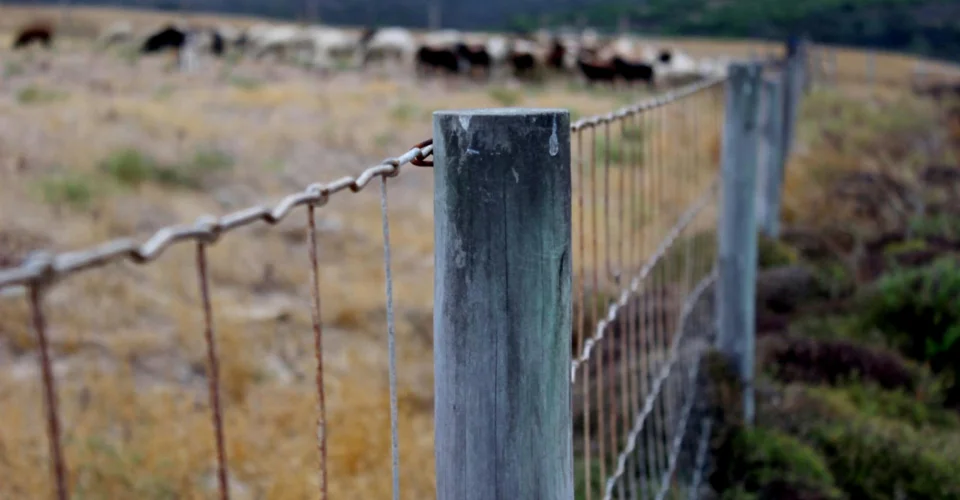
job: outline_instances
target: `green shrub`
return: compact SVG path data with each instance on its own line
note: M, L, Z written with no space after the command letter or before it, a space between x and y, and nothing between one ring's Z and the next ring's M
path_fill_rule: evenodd
M76 174L64 174L49 177L39 181L37 187L40 195L45 202L58 206L66 206L77 209L84 209L89 207L95 196L96 191L92 182L88 177Z
M909 425L917 430L928 428L948 430L960 430L960 416L955 412L939 407L938 388L931 386L926 391L910 392L884 390L873 385L852 384L840 388L812 387L808 389L808 395L825 403L825 408L829 408L831 414L839 418L871 417L894 421Z
M947 383L953 384L947 397L952 402L960 401L960 388L956 387L960 362L960 265L955 258L948 257L940 259L925 267L897 271L880 279L872 289L862 294L860 301L862 308L862 328L881 332L886 339L907 356L922 362L928 362L935 373L944 373Z
M120 184L129 187L137 187L146 182L156 178L160 165L152 156L131 148L124 148L111 154L100 162L99 169Z
M772 429L739 427L730 432L714 452L715 469L710 480L715 490L739 492L735 498L743 498L743 494L759 493L773 483L784 483L819 492L825 498L839 498L839 493L834 486L834 480L825 460L814 448L787 434Z
M807 437L824 455L838 486L851 498L870 500L897 500L904 498L919 500L943 500L960 498L960 458L955 439L950 440L954 446L944 446L943 436L921 434L907 424L880 419L854 418L825 423L812 428Z
M99 169L123 186L136 188L147 182L153 182L166 186L199 189L204 181L210 174L230 168L233 164L233 160L227 153L214 149L199 149L188 162L173 164L164 164L147 154L131 148L126 148L113 153L100 162Z
M17 101L23 104L37 104L53 102L65 99L67 95L62 92L43 88L31 84L19 90L16 95Z
M785 243L768 237L763 235L759 235L758 240L758 266L762 269L782 266L796 263L799 259L797 251Z
M493 87L488 92L489 96L495 101L502 106L509 107L515 106L521 102L523 97L522 92L504 87Z

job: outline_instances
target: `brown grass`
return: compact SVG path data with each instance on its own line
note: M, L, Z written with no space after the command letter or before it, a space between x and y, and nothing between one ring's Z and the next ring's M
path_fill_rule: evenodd
M430 112L439 109L501 106L506 95L519 106L570 108L576 117L605 113L640 96L578 91L563 83L495 91L470 84L417 83L404 74L387 80L347 72L325 81L302 69L243 61L234 65L209 61L198 73L183 75L171 70L169 58L142 58L134 65L119 51L93 52L81 37L120 17L147 26L163 21L167 15L90 8L71 10L74 37L50 54L0 52L7 72L0 93L0 234L49 243L51 250L76 249L119 236L143 237L165 225L275 200L310 183L354 174L388 155L400 153L430 135ZM84 498L213 498L215 487L212 431L206 393L206 363L193 247L184 245L170 249L150 267L119 264L66 279L49 293L45 303L55 363L72 489ZM318 485L309 270L302 212L273 228L255 226L233 232L208 250L229 456L236 498L315 498ZM330 487L334 497L387 497L390 486L389 439L382 245L376 184L363 193L340 195L319 212L319 243L328 417ZM598 184L574 185L585 195L584 226L574 199L575 242L597 238L601 257L626 240L649 255L682 210L714 180L719 152L719 107L701 102L651 113L650 135L639 141L621 138L618 125L611 125L611 147L622 152L607 155L603 129L581 136L586 148L596 140L600 154L574 147L574 159L597 160ZM390 181L391 229L400 358L402 497L423 498L433 496L431 307L432 303L432 177L429 170L413 169ZM51 494L35 346L23 297L0 300L0 405L5 411L0 430L0 498L35 498ZM126 147L142 154L146 181L132 188L103 163ZM642 235L623 228L591 225L595 213L601 222L634 202L643 207ZM749 44L671 40L696 53L749 51ZM608 181L613 191L624 184L627 173L639 174L636 188L603 204L591 195ZM37 15L37 10L5 5L0 30L8 30ZM199 151L219 150L233 161L225 169L207 169L195 160ZM176 168L198 184L196 188L154 181L160 167ZM690 230L707 229L716 222L710 210ZM592 245L574 258L593 260ZM638 171L636 154L642 147L646 159ZM0 251L23 256L22 245ZM196 20L227 18L190 15Z

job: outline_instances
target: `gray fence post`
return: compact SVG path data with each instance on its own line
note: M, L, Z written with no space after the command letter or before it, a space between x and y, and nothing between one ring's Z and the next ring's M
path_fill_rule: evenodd
M762 154L758 179L758 202L757 211L760 227L765 235L776 239L779 235L779 222L782 199L783 178L786 160L783 149L783 79L763 79L762 107L764 114L762 133Z
M733 64L730 69L726 101L726 113L723 132L721 177L721 208L719 224L719 278L717 291L718 347L727 357L738 372L744 385L744 419L752 423L754 411L753 391L755 310L755 286L757 262L756 185L760 129L758 121L761 86L761 69L756 64Z
M795 125L803 92L803 83L805 79L805 58L807 51L805 41L798 44L797 49L788 55L782 76L784 80L784 88L785 96L783 100L784 108L783 144L784 154L787 158L792 153Z
M434 114L435 250L434 360L435 364L435 445L438 500L573 499L573 462L570 378L572 313L571 168L569 111L549 109L495 109L489 110L439 111Z

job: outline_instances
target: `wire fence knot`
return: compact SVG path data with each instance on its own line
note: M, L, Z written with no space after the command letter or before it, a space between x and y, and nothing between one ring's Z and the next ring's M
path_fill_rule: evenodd
M431 160L426 160L426 157L432 156L432 147L425 155L422 150L433 144L433 139L431 138L414 145L414 148L419 150L415 158L410 161L412 165L423 167L433 167L435 163Z

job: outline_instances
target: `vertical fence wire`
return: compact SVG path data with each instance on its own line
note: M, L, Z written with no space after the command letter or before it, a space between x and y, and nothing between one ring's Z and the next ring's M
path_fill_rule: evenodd
M720 117L715 117L718 84L688 95L663 97L648 107L598 120L576 129L577 159L579 265L574 376L578 422L577 498L628 498L659 499L692 492L702 424L696 411L698 354L703 350L700 300L709 285L714 268L709 241L716 230L710 222L719 199L716 187L718 167L713 141L719 136Z
M386 306L386 314L388 334L389 378L391 434L391 455L393 500L400 500L400 470L398 417L397 378L396 343L394 310L393 305L393 282L391 264L391 252L387 198L387 176L382 176L381 181L380 201L382 224L384 259Z
M51 467L55 481L57 500L67 500L69 493L66 477L66 466L63 451L57 399L57 393L46 329L46 319L42 308L43 294L42 284L36 283L29 287L29 298L32 321L40 352L42 381L43 385L45 414L46 419Z
M326 409L323 364L323 334L321 316L320 284L317 233L315 218L315 206L312 204L307 206L307 226L309 250L309 257L311 269L311 282L312 308L311 315L314 338L314 351L316 362L315 384L317 391L317 408L316 435L319 459L319 491L321 500L327 500L327 454Z
M206 244L201 241L196 244L196 267L198 278L204 326L204 335L207 348L207 358L209 372L208 381L208 388L215 438L219 495L222 500L229 500L228 477L220 393L219 370L219 362L214 328L207 267Z

